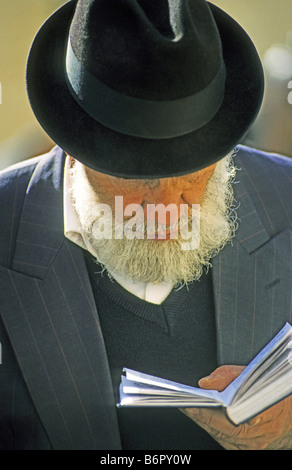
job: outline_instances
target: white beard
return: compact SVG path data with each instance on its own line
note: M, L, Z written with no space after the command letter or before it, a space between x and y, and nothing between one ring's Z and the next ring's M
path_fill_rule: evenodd
M98 238L94 237L94 226L100 217L100 212L97 208L99 203L104 203L89 183L84 166L76 160L71 171L72 191L72 199L83 231L97 255L97 260L108 273L114 273L134 281L140 281L156 283L166 282L178 286L182 286L200 278L205 270L208 270L211 265L211 260L233 237L237 228L237 217L233 204L234 199L232 183L235 177L236 170L231 153L217 163L213 174L207 184L200 210L200 241L198 249L190 250L182 250L182 243L185 241L180 238L158 241L147 239L115 239L111 237Z

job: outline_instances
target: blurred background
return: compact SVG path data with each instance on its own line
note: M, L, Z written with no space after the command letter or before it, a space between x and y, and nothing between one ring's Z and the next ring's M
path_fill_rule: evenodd
M266 88L263 106L259 116L242 143L273 152L285 154L292 157L292 0L213 0L213 3L223 9L239 22L250 36L255 44L263 62L266 78ZM0 0L0 165L0 169L22 160L50 150L55 145L42 130L35 118L27 100L25 82L25 70L28 53L35 34L49 15L66 2L62 0Z

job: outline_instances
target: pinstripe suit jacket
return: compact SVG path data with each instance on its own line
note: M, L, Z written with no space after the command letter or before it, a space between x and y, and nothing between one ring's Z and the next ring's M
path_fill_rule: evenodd
M64 156L60 148L56 148L50 153L15 166L2 172L0 180L0 312L1 316L0 331L1 352L0 379L0 449L120 449L120 441L110 374L96 307L81 249L64 238L62 192ZM212 271L216 316L218 355L218 364L244 364L291 318L292 302L291 276L292 259L291 244L292 206L292 160L275 155L270 155L240 146L234 161L240 169L234 189L238 205L239 228L233 243L225 248L214 259Z

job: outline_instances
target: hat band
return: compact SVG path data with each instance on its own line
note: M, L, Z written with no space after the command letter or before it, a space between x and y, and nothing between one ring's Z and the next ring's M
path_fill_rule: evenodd
M67 48L66 63L66 80L72 95L81 108L99 123L117 132L132 136L151 139L163 139L181 136L192 132L202 127L212 119L218 111L223 101L224 96L226 72L223 61L214 78L208 86L196 94L183 98L166 101L155 101L136 98L125 95L114 90L107 86L86 70L76 56L69 39Z

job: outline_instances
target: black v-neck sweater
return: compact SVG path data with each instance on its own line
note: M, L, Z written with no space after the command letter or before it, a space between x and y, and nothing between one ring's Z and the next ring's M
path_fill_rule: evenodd
M217 367L216 358L216 343L212 281L211 274L204 274L200 280L178 290L173 290L160 306L140 299L127 291L120 285L108 277L106 273L100 274L101 269L87 251L85 256L105 342L116 400L118 401L118 390L123 367L125 367L190 385L196 386L199 379L209 374ZM122 445L124 450L188 450L213 450L222 449L209 435L177 409L166 408L121 408L117 409Z

